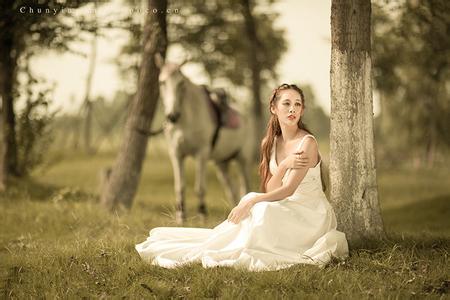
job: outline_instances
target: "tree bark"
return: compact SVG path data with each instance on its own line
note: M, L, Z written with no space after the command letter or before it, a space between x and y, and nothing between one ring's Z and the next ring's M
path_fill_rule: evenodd
M330 199L336 211L339 227L346 235L350 245L369 239L378 239L384 236L383 225L380 213L377 188L374 146L373 115L372 85L371 70L371 33L370 29L371 7L370 0L332 0L331 25L332 48L331 59L331 126L330 139L331 143L330 176L331 194Z
M15 43L14 20L8 17L0 22L0 92L2 120L2 133L3 149L0 159L0 163L2 175L0 176L5 183L10 176L18 176L17 159L17 148L15 124L14 101L14 87L16 80L17 58L18 60L19 50ZM8 6L2 9L10 9Z
M130 108L125 127L125 131L123 141L110 176L102 192L101 199L101 203L106 207L112 210L121 206L129 209L132 205L133 199L136 192L140 177L142 167L146 152L148 134L155 111L158 98L159 98L159 84L158 79L160 70L155 63L155 54L160 53L164 58L167 45L166 14L167 4L166 0L149 0L148 5L150 13L147 16L144 29L143 50L138 83L138 89ZM151 13L154 9L158 13Z
M247 35L250 43L248 54L249 61L251 72L253 107L253 112L255 119L255 130L257 142L257 146L255 151L259 154L259 145L262 139L264 129L264 125L262 113L261 94L261 70L258 53L261 51L261 43L257 35L255 22L252 13L250 0L242 0L241 4L243 8L243 13ZM254 156L259 158L259 155Z
M4 171L4 160L3 153L4 147L3 134L3 114L1 110L2 110L0 105L0 192L4 191L6 188L6 181L4 176L6 175Z

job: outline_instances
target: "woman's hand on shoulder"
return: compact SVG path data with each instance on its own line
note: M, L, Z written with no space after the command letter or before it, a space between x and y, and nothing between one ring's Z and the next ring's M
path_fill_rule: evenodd
M300 150L300 151L304 153L301 155L308 157L305 168L314 167L318 161L319 157L318 150L318 145L316 141L313 137L309 136L307 136Z
M308 171L308 167L314 167L314 163L317 159L318 154L318 150L317 143L311 138L307 138L303 144L302 148L301 148L308 157L309 161L306 168L296 169L291 172L285 186L287 189L289 194L292 194L301 182L305 176Z
M310 160L309 158L303 150L301 150L301 151L293 153L287 156L282 162L282 163L286 169L299 169L308 167Z

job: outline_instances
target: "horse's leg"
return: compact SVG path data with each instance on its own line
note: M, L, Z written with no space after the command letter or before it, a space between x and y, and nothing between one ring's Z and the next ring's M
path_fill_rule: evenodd
M218 177L225 189L225 192L228 199L232 204L237 204L238 202L238 198L234 190L229 174L228 170L229 168L229 163L227 162L218 162L217 165L217 171Z
M205 189L206 185L207 159L207 154L199 153L196 158L196 178L195 191L197 195L199 202L198 211L204 221L206 217L207 211L205 201L205 193L206 195Z
M240 195L241 197L246 194L250 191L250 167L248 161L244 158L240 156L237 159L238 164L240 172Z
M176 151L170 151L170 156L172 163L174 178L174 183L176 198L176 220L177 224L181 224L185 221L186 217L185 210L185 190L184 167L184 158Z

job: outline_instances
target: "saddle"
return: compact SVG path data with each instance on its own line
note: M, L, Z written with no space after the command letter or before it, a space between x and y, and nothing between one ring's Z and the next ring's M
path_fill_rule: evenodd
M207 86L203 85L203 87L207 96L207 101L209 105L212 117L216 124L216 128L212 142L213 148L216 143L220 129L223 128L236 129L240 128L241 124L241 117L238 111L231 107L229 99L224 89L220 88L214 89L209 89Z
M229 101L228 96L224 89L220 88L214 89L209 89L205 86L203 86L208 97L207 97L209 104L212 109L213 113L213 117L216 121L219 126L231 129L236 129L240 127L241 117L238 111L231 107Z

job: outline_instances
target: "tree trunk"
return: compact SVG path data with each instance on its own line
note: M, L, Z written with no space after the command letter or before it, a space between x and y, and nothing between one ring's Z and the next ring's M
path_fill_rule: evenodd
M6 188L5 172L2 170L4 170L4 166L3 151L4 147L3 134L2 135L1 133L3 133L3 123L2 118L3 120L3 115L1 106L0 106L0 171L0 192L4 191Z
M124 136L116 161L106 185L102 192L101 201L104 206L112 210L119 206L130 208L139 182L142 167L146 152L148 134L155 111L158 98L159 98L159 70L155 63L155 54L160 53L164 58L167 45L166 16L167 3L166 0L148 0L149 11L157 10L158 13L148 13L144 29L143 50L138 83L138 89L130 108L125 127Z
M261 94L261 70L259 62L259 54L261 50L261 45L262 45L257 36L255 23L252 12L250 0L242 0L243 12L247 34L250 44L248 55L252 78L253 113L255 118L255 131L257 142L256 152L259 154L259 145L263 137L264 125L262 113ZM254 156L259 158L259 155Z
M16 79L17 60L19 51L15 44L14 24L11 19L6 19L0 23L0 92L2 119L2 130L3 150L0 158L1 162L0 163L2 175L3 180L6 182L9 176L17 176L19 175L17 167L17 147L15 125L15 116L13 104L14 100L13 90Z
M332 47L331 62L331 126L330 139L331 143L330 176L331 194L330 199L336 211L339 227L346 235L350 245L371 238L381 239L384 235L378 200L374 146L373 117L373 110L371 68L371 33L370 29L371 7L370 0L333 0L331 18Z
M85 120L84 125L84 142L85 152L89 154L93 154L94 150L91 143L92 137L92 116L93 104L91 100L91 92L93 76L95 71L96 64L97 50L97 31L94 30L91 43L91 50L89 60L89 67L87 76L86 81L86 87L83 107ZM97 5L94 1L94 8L97 9ZM95 21L96 21L95 13L93 14ZM94 23L97 24L97 22Z
M89 154L93 152L91 143L92 125L92 113L93 105L90 94L91 94L92 80L95 69L96 59L97 43L96 39L98 39L95 32L92 40L91 49L91 53L88 73L86 81L86 88L84 101L83 105L84 117L85 118L84 123L84 143L85 151Z

